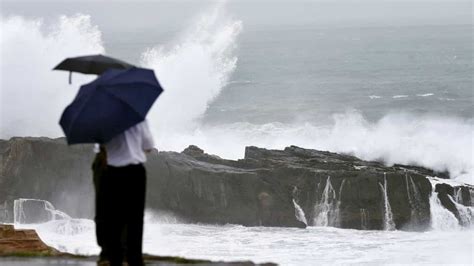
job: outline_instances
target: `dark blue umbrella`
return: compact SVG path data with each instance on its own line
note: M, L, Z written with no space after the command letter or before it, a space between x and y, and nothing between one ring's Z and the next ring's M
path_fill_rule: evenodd
M115 136L138 123L144 120L149 110L157 98L163 90L155 76L153 70L133 67L133 68L123 70L111 69L105 72L98 78L90 83L82 86L73 102L65 109L60 120L60 124L67 138L68 144L89 143L106 143Z

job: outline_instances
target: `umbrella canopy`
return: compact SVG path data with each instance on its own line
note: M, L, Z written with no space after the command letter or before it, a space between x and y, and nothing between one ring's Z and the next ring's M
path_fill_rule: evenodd
M98 78L90 83L82 86L74 100L64 111L60 120L60 124L66 136L68 144L89 143L106 143L115 136L138 123L144 120L149 110L157 98L163 90L155 76L153 70L133 67L125 70L118 70L112 69L107 71Z
M77 72L87 74L95 74L99 75L110 69L127 69L133 67L133 65L123 61L110 57L99 54L97 55L92 55L76 57L72 58L68 58L64 60L52 70L63 70L70 71L69 82L71 84L71 72Z

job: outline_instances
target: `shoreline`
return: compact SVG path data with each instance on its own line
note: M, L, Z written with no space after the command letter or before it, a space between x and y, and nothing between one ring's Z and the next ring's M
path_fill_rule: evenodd
M98 257L94 256L77 255L69 253L62 252L45 244L40 238L36 231L32 229L15 229L13 224L0 224L0 264L8 266L33 265L96 265ZM204 265L220 265L224 266L229 265L238 266L236 265L251 266L253 265L274 266L278 264L270 263L256 264L250 261L237 261L233 262L215 261L169 256L158 256L147 254L142 254L146 265Z

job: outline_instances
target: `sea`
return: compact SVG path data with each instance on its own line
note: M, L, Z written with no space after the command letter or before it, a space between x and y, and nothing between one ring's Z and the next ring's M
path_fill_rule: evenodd
M72 101L80 85L93 80L94 76L73 73L72 84L68 84L68 73L50 70L65 57L101 53L120 58L140 66L153 69L164 90L148 115L158 150L180 151L193 143L209 153L230 159L243 158L245 146L281 149L290 145L350 154L366 160L378 160L390 165L395 163L416 165L448 172L453 181L473 184L474 168L473 27L471 1L302 1L67 1L1 1L0 139L16 136L62 137L63 133L57 123L64 107ZM153 216L147 220L144 242L145 251L150 253L220 260L252 260L256 262L276 262L283 265L428 263L456 264L473 264L474 232L471 228L444 227L425 232L369 231L310 226L304 230L299 229L186 224ZM81 254L97 254L92 220L70 218L37 225L17 225L36 228L44 241L61 250Z

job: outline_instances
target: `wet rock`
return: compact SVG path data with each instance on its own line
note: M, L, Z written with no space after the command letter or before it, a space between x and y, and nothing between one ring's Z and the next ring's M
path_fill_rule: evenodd
M48 246L42 241L34 230L23 230L15 229L13 225L0 224L0 256L13 255L29 255L33 254L38 256L41 255L58 255L61 253L55 249Z
M147 208L172 212L184 221L218 224L230 223L251 226L279 226L306 227L304 223L297 219L295 213L295 202L300 206L309 225L330 226L360 229L384 229L388 223L402 230L424 230L430 227L430 200L432 185L427 176L449 177L445 174L420 167L400 165L386 166L382 162L364 161L352 156L291 146L281 150L270 150L247 146L244 159L228 160L207 153L195 146L190 146L182 152L152 152L147 163L148 180L147 195ZM0 141L0 202L10 202L18 198L34 198L48 200L58 209L64 211L74 217L93 218L93 201L94 197L90 167L93 155L91 145L67 147L63 139L31 138L13 138L7 141ZM456 198L459 204L472 207L473 186L463 184L454 185L450 184L437 184L436 188L441 204L462 221L462 217L452 199ZM390 216L386 210L391 210Z

